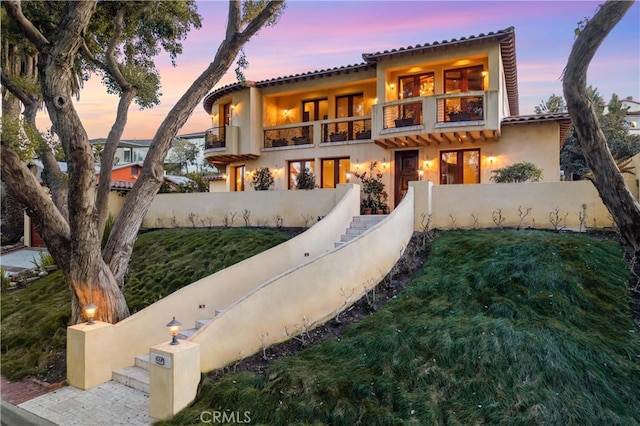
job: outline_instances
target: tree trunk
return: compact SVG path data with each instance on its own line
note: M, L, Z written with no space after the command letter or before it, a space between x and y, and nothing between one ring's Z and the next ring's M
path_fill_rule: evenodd
M568 110L587 164L593 172L593 182L602 200L611 214L625 242L629 245L636 256L640 255L640 204L633 197L608 148L595 111L586 91L587 68L597 49L609 32L620 20L633 3L626 1L607 1L579 34L574 44L564 73L563 88Z
M97 305L96 319L114 323L129 315L121 289L128 263L141 222L162 182L164 160L172 139L204 96L230 67L240 49L274 14L282 6L283 0L269 2L262 11L241 31L240 1L229 1L229 19L226 36L210 66L191 86L170 112L156 133L143 167L143 172L126 199L124 207L116 220L105 250L101 254L101 238L108 192L102 186L96 206L96 180L94 172L94 159L87 135L73 104L72 90L75 84L73 68L79 49L83 48L83 36L96 7L96 1L68 2L58 23L55 36L49 40L23 15L20 2L16 0L4 0L3 5L8 15L39 52L38 71L42 96L55 132L59 137L68 162L68 217L61 213L13 151L2 145L2 179L18 191L55 261L61 269L72 294L73 322L84 321L82 307L90 303ZM111 76L117 80L123 90L118 116L108 140L117 142L126 122L126 111L137 88L125 88L116 65L110 63ZM120 13L116 21L123 19Z
M569 56L563 79L563 89L568 111L575 129L576 136L588 167L592 170L593 182L603 202L611 214L626 245L625 256L629 264L631 275L629 286L631 298L631 318L640 328L640 205L631 193L608 148L605 137L600 127L595 110L586 90L587 69L597 49L607 35L634 3L626 1L607 1L579 34Z

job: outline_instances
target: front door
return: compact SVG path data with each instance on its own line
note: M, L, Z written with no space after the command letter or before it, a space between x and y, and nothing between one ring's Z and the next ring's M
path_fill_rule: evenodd
M395 190L394 205L397 206L401 202L409 187L409 182L418 180L418 150L412 150L410 151L397 151L395 154Z

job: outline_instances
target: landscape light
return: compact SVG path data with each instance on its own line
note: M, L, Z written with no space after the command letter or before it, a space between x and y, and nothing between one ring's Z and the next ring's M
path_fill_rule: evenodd
M182 324L173 317L172 321L170 322L166 325L169 329L170 333L172 337L171 345L176 345L180 343L177 339L177 335L179 331L179 329Z

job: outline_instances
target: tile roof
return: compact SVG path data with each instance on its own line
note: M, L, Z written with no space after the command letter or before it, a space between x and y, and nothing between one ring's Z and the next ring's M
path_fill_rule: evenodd
M421 54L427 52L462 47L489 42L500 42L505 75L508 92L508 98L511 114L519 115L519 102L515 48L515 34L514 27L510 27L503 30L464 37L457 39L445 40L405 47L373 53L362 53L364 63L313 71L255 82L251 81L233 83L210 92L203 100L203 107L210 115L213 103L227 94L249 87L264 87L297 82L311 79L328 77L335 75L366 71L376 68L376 64L384 59L407 55Z

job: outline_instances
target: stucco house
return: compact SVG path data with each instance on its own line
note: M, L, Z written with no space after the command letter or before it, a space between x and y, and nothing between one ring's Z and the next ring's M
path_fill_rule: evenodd
M437 185L490 183L491 171L521 161L532 162L543 170L544 182L560 181L559 151L570 124L568 114L520 115L515 47L515 29L511 27L500 31L364 54L363 63L258 81L240 82L215 89L203 101L204 110L211 116L212 127L205 132L205 158L228 176L224 184L217 181L211 191L243 191L255 170L266 166L276 175L275 189L294 189L298 172L307 167L314 173L318 187L331 188L350 179L350 172L366 171L370 162L377 161L383 173L391 207L397 206L411 181L428 180Z

